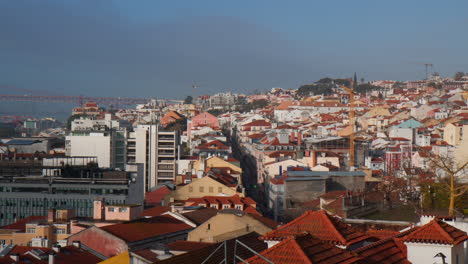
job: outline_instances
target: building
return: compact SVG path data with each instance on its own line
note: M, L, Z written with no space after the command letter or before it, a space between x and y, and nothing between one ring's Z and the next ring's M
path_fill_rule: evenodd
M12 223L17 219L22 219L29 216L46 215L49 208L56 208L65 206L74 208L78 217L93 217L93 202L96 197L104 197L108 204L143 204L144 199L142 170L141 166L134 166L134 168L128 166L128 171L113 171L94 168L87 169L65 170L67 174L51 177L23 176L0 176L0 226L6 225Z
M65 146L67 156L73 157L92 156L97 156L99 168L115 168L124 169L126 162L126 150L127 132L130 128L130 124L123 120L114 120L110 114L106 114L104 119L100 119L96 120L92 119L86 119L82 118L74 120L71 125L71 131L66 138Z
M168 182L175 182L177 173L177 162L179 150L179 137L176 131L163 131L159 125L139 125L133 129L135 130L129 133L127 148L127 160L129 164L134 164L139 163L143 164L144 172L143 170L144 180L145 192L150 191L160 184Z
M260 234L264 234L277 227L277 223L267 218L257 215L252 215L236 209L225 209L218 212L218 214L188 233L187 241L207 242L214 243L219 242L247 234L251 232L255 232Z
M129 222L101 227L93 226L86 229L73 235L68 238L68 245L72 245L73 241L77 241L101 255L107 258L115 256L124 252L148 248L158 244L165 244L180 240L185 240L188 232L195 227L192 223L182 221L172 217L164 215L150 218L145 218Z

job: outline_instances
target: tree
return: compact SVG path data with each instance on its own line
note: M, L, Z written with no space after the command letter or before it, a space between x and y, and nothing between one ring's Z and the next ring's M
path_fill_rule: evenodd
M70 130L71 128L71 123L76 119L80 119L82 117L88 117L88 115L84 114L76 114L69 116L67 120L66 125L67 129Z
M456 72L454 75L453 79L457 81L461 80L464 76L465 75L464 72Z
M193 97L191 96L187 96L184 100L184 104L192 104L193 102Z
M468 158L460 162L456 162L455 159L446 155L445 156L432 154L430 157L430 166L435 172L439 178L439 182L442 183L445 188L449 193L449 203L448 212L449 216L453 217L455 213L455 203L457 198L461 196L468 191L468 184L457 184L456 179L459 175L464 174L468 168Z

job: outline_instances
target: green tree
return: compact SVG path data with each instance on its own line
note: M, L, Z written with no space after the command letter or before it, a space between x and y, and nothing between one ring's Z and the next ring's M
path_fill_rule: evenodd
M453 79L457 81L461 80L464 76L465 75L464 72L456 72L454 75Z
M193 97L191 96L187 96L184 100L184 104L192 104L193 102Z
M76 114L69 116L66 122L66 126L69 131L71 128L71 124L74 120L79 119L82 117L89 117L88 115L84 114Z

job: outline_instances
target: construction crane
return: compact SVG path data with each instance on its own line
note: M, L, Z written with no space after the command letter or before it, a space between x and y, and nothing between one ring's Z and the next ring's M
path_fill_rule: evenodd
M429 78L429 67L433 68L434 65L431 63L411 63L413 64L424 65L425 69L425 76L426 76L425 80L428 80Z

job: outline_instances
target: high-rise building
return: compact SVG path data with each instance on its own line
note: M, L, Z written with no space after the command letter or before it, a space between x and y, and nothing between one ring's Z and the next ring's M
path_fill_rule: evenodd
M127 162L130 164L135 163L139 163L143 164L144 172L143 171L144 177L145 191L150 191L158 185L167 182L172 182L176 179L178 151L179 140L177 131L165 131L158 125L153 124L151 125L139 125L135 127L133 132L130 132L127 141Z
M126 140L128 132L127 132L131 127L127 121L121 120L113 120L110 114L106 114L105 119L77 119L72 122L70 134L66 138L66 152L67 156L76 157L88 157L93 156L97 157L99 167L104 168L113 168L124 169L126 162Z

